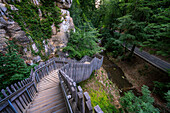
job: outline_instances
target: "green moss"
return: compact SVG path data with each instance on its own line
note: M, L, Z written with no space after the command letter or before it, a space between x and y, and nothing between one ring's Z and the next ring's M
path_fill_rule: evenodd
M31 37L35 43L39 51L40 52L36 53L33 51L31 52L35 55L39 55L44 58L46 59L45 56L42 56L41 50L45 51L43 45L43 40L45 40L51 38L52 33L52 29L51 26L54 22L58 31L59 26L58 25L60 22L61 24L61 12L59 8L55 6L53 0L44 1L42 0L40 6L37 6L35 5L29 1L25 0L21 1L23 2L17 2L14 4L13 5L19 10L17 11L12 11L8 5L7 6L10 17L11 18L16 22L19 24L23 31L25 31L27 36L31 36ZM42 19L40 19L39 14L39 8L42 12Z
M101 91L96 91L92 89L91 92L88 93L90 93L92 106L95 107L97 105L99 105L101 109L102 109L104 113L114 113L112 112L117 113L118 112L114 105L112 105L108 97L109 96L111 95L108 95L105 91L101 89Z

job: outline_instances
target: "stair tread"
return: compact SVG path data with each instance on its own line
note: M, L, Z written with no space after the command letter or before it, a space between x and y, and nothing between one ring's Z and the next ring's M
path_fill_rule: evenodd
M40 112L47 113L53 113L51 112L60 113L67 113L66 109L66 105L64 99L60 85L60 81L58 75L58 71L53 71L49 73L49 75L44 76L40 81L37 86L38 92L36 95L36 96L27 110L27 113L42 113Z
M47 101L43 103L38 104L31 106L30 107L31 110L34 111L45 106L49 105L50 103L59 102L59 103L63 101L63 99L65 98L61 97L60 98Z
M64 101L63 103L61 103L57 105L45 110L46 111L40 112L43 113L50 113L63 109L61 108L66 108ZM65 113L66 113L66 112L65 111Z
M60 94L56 95L57 94L49 96L48 99L45 100L44 98L40 100L37 100L33 101L32 106L36 106L35 105L43 103L54 99L58 99L63 98L63 96L61 92Z
M57 108L62 106L63 108L65 106L64 99L63 99L59 101L58 101L45 105L44 106L39 108L35 110L33 108L33 111L30 107L29 111L33 113L37 113L41 112L46 111L50 109L50 111L54 109L52 108ZM43 112L45 113L47 112Z
M67 112L67 108L65 107L62 108L52 113L66 113Z
M33 100L36 101L40 101L47 98L51 98L50 97L58 95L58 96L63 94L62 93L61 91L57 91L59 92L54 93L56 92L53 93L49 93L51 94L40 96L42 95L39 96L38 94L37 97Z

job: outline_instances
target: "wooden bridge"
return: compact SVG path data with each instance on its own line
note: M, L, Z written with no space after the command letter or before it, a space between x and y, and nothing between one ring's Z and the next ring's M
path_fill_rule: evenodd
M2 89L1 92L3 94L4 98L0 98L0 113L94 113L92 112L99 113L103 113L103 112L98 105L94 107L94 110L93 110L88 92L83 92L82 88L79 86L77 87L76 83L78 83L85 80L89 78L93 71L99 69L101 66L103 62L103 56L99 55L95 55L93 58L86 56L79 61L63 58L53 58L49 60L44 63L42 63L38 66L36 66L34 72L32 68L29 78L26 79L20 82L16 83L5 89Z

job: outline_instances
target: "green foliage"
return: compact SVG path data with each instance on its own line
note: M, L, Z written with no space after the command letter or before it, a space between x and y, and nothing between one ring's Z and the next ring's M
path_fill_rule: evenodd
M95 14L97 15L89 17L94 25L94 26L102 29L105 28L109 30L109 37L105 36L104 39L105 40L104 45L110 50L112 48L113 53L115 54L114 51L121 49L121 46L117 46L120 44L115 44L118 40L122 43L126 43L132 45L139 45L143 47L145 47L154 48L156 52L155 53L159 55L166 56L170 55L170 50L167 48L170 48L169 39L170 33L169 35L170 27L169 23L170 21L170 7L169 9L170 1L168 0L162 0L164 1L158 0L106 0L102 0L102 2L100 8L92 10L91 13L92 16L95 11ZM119 37L115 37L114 34L115 31L119 31L120 35ZM115 53L118 54L122 55L122 52ZM96 17L97 19L93 19L93 17Z
M26 33L27 36L31 36L31 37L36 44L36 45L39 50L39 52L35 55L40 55L42 58L41 50L43 50L44 52L43 41L44 40L51 38L52 33L52 29L51 26L54 22L57 28L59 28L58 24L61 23L61 14L60 9L56 6L55 5L53 0L47 0L49 1L43 0L41 0L41 5L39 6L34 5L34 4L27 0L24 0L20 2L17 2L13 5L19 10L17 11L12 11L10 8L10 6L7 6L8 8L9 15L11 15L10 19L11 18L18 23L21 27ZM39 10L41 10L42 14L42 18L39 17ZM35 54L36 53L32 51L34 55Z
M19 57L21 57L18 53L16 48L12 41L9 41L7 48L7 53L3 54L4 53L0 53L0 79L1 83L0 85L0 89L7 87L7 86L25 78L27 78L29 75L30 70L26 65L24 62L24 60Z
M101 33L103 38L102 43L107 50L107 51L111 52L113 57L115 57L119 56L123 54L123 47L122 46L123 42L119 40L117 39L119 38L115 38L120 36L120 34L116 32L115 31L112 35L112 31L106 28L103 28L101 31Z
M165 93L165 98L167 101L167 107L170 108L170 91L169 89L167 93Z
M165 99L165 93L167 93L170 88L170 83L166 82L162 82L154 81L154 93L155 93L161 97L164 97Z
M104 48L99 47L97 44L98 40L97 38L99 35L98 31L95 29L91 27L88 27L85 23L82 29L77 29L76 32L71 32L68 44L67 43L67 47L64 48L65 53L66 51L69 52L69 56L72 58L76 58L80 59L84 56L86 55L91 56L96 53L98 53Z
M131 92L133 91L130 91L124 94L126 95L122 97L121 100L121 104L123 107L124 108L129 112L134 113L159 113L159 110L153 106L154 99L150 96L150 92L151 93L148 89L148 87L144 85L142 88L142 94L144 95L137 97Z
M118 111L115 107L115 106L112 105L108 97L107 98L108 94L103 90L104 91L99 91L91 90L90 94L91 98L91 102L93 107L97 105L99 105L103 112L106 113L118 113Z

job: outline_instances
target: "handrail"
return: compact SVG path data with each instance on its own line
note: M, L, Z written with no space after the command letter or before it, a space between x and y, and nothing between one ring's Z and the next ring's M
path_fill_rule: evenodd
M76 80L75 79L71 77L71 73L73 73L72 71L76 71L74 73L76 76L80 76L80 74L75 73L81 65L83 66L92 67L92 68L91 72L87 73L81 77L86 76L88 76L84 78L86 79L82 79L82 81L88 79L93 71L97 69L100 69L98 68L102 66L101 65L103 61L103 56L97 55L94 58L90 58L87 56L83 57L79 62L73 63L77 66L75 68L73 65L69 64L64 65L59 71L59 77L62 89L65 96L66 103L67 107L67 110L72 113L72 109L71 106L75 106L71 104L67 96L66 91L71 93L70 98L72 98L76 104L77 105L77 109L79 109L79 112L84 113L85 111L89 113L92 113L93 109L92 111L91 101L89 97L90 97L87 92L83 94L84 93L83 92L79 90L79 92L77 91L76 82L75 84ZM95 113L102 113L102 111L98 105L95 108ZM90 64L84 64L84 62L89 61L89 58L90 60ZM65 72L69 73L69 75L68 76ZM73 109L74 112L77 112L75 111L77 110ZM83 95L84 95L85 99L83 99ZM97 63L99 63L99 67L97 64ZM80 85L79 88L81 89ZM65 83L65 85L62 84ZM81 82L80 80L79 82ZM67 87L64 87L65 86Z
M68 113L73 113L70 103L68 99L68 97L66 93L66 91L63 84L64 81L62 81L60 75L59 76L60 82L62 90L63 90L64 96L66 98L64 98L66 102L67 110L68 111L70 112ZM59 72L60 74L60 71Z
M22 105L25 109L28 105L22 103L22 101L27 101L26 103L30 104L30 103L33 99L36 93L38 92L36 87L38 82L40 82L40 80L50 72L55 69L56 69L56 63L59 62L63 63L64 66L60 69L60 74L63 76L72 84L70 89L73 95L72 95L77 105L78 98L77 96L78 94L76 84L74 81L77 81L69 75L64 72L67 71L71 72L78 70L79 66L86 66L83 68L89 72L85 74L89 75L84 79L87 79L91 74L93 70L99 69L103 61L103 56L98 56L98 59L96 56L93 58L87 56L83 57L81 61L71 60L73 59L62 58L58 58L54 57L50 59L44 63L39 65L35 67L35 70L31 69L30 75L29 78L26 79L21 81L16 84L16 83L9 88L8 87L6 88L8 93L3 89L1 90L2 94L6 97L4 99L0 100L0 113L4 108L7 112L9 109L10 108L5 108L9 105L11 106L10 110L12 109L13 112L18 111L23 112L24 110L20 108L20 105ZM73 112L69 103L69 101L63 83L60 76L59 76L62 89L65 96L66 104L67 102L68 109L71 113ZM84 64L85 61L90 61L90 64ZM76 77L80 75L75 73ZM66 70L67 66L70 69ZM91 70L91 71L88 70L90 66ZM72 66L74 67L69 67ZM11 89L12 89L12 91L10 90ZM9 94L11 95L6 95Z
M6 97L0 101L0 103L3 103L3 101L6 101L13 97L18 93L20 92L34 82L32 80L31 82L27 84L18 90L16 91L18 92L15 92Z

